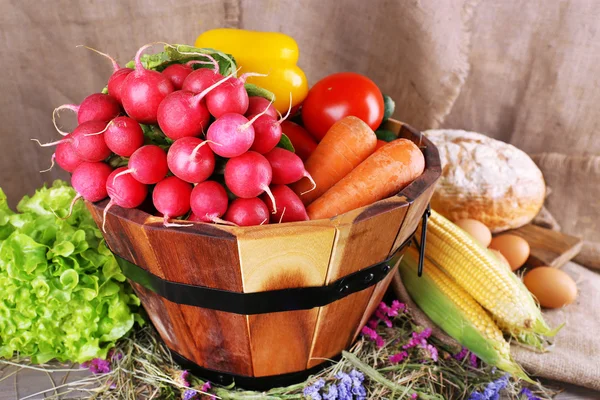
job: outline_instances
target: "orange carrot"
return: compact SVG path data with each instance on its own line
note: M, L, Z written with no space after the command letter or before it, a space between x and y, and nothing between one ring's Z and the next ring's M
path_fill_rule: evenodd
M306 206L319 197L349 173L375 150L377 139L376 135L368 125L359 118L352 116L347 116L337 122L332 126L305 163L305 168L315 181L317 187L313 190L309 190L314 186L306 177L291 187L300 197Z
M308 207L307 211L311 220L329 218L357 208L371 204L394 194L406 186L423 173L425 166L425 161L422 152L412 141L405 139L397 139L380 148Z

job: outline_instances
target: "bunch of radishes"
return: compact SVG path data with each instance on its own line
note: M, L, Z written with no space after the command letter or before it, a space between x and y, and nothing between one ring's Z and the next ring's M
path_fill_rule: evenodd
M212 56L200 53L207 61L190 61L184 64L172 64L161 72L144 68L140 57L150 44L139 49L135 57L135 68L121 68L110 56L115 70L108 81L108 94L97 93L89 96L79 105L65 105L54 110L69 109L76 112L79 126L71 133L60 132L65 138L45 145L57 145L53 158L59 166L72 174L71 182L79 197L94 203L110 196L104 215L113 204L127 209L142 205L152 187L152 203L159 214L163 216L165 226L185 226L180 223L169 223L169 219L186 217L192 221L222 223L246 226L275 222L289 222L309 219L303 203L287 185L306 177L312 179L305 169L302 160L291 151L278 147L282 134L281 123L284 119L264 97L249 97L244 85L247 73L238 78L233 75L224 76L219 73L219 64ZM148 145L141 124L157 125L168 139L169 146ZM114 169L105 161L115 155L127 159L127 166ZM225 160L224 171L215 171L215 165ZM194 69L194 64L208 64L215 67Z

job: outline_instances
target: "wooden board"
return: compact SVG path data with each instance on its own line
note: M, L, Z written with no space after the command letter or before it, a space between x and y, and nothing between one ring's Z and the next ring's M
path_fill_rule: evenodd
M329 226L283 224L262 230L256 230L238 237L240 261L244 292L251 292L311 286L322 286L325 282L336 230ZM247 316L254 376L266 376L298 371L306 369L317 318L318 308L313 309Z
M572 259L580 252L584 241L580 238L531 224L529 224L517 229L506 232L517 235L524 238L529 243L531 251L528 259L526 265L531 267L544 266L559 268Z

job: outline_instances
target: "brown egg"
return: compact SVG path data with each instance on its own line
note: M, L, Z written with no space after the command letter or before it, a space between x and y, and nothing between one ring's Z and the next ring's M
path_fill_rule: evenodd
M493 238L489 246L492 249L498 250L506 259L510 265L512 270L514 271L523 266L530 254L530 247L527 241L519 236L508 234L503 234Z
M505 267L509 270L512 271L512 269L510 265L504 256L498 251L493 249L489 249L493 254L499 261L501 265Z
M524 279L524 283L529 290L537 299L542 307L551 308L558 308L573 303L577 295L577 286L573 279L566 273L559 269L544 266L535 268L525 274Z
M491 230L481 222L477 220L471 219L462 219L455 222L456 225L458 226L470 235L484 247L488 247L492 239Z

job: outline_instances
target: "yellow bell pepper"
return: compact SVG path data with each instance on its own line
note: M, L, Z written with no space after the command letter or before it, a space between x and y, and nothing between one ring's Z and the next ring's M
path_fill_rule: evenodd
M292 97L292 106L300 104L305 98L308 92L308 86L306 77L303 71L296 65L299 55L298 45L294 39L287 35L275 32L263 32L235 29L227 29L223 28L206 31L197 38L195 46L201 48L213 48L232 55L241 69L240 73L254 72L268 75L264 77L249 77L247 81L270 91L274 93L276 99L274 103L275 108L282 113L288 110L290 93Z

